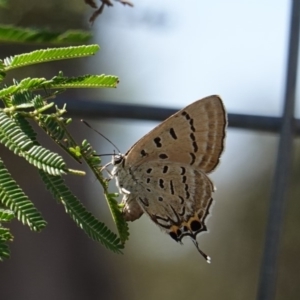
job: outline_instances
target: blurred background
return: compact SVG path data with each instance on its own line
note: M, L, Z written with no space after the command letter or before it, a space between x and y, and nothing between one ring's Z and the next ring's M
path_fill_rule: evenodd
M130 238L123 255L116 255L89 239L51 197L39 180L36 170L1 147L1 154L8 168L42 213L49 225L40 233L34 233L16 221L10 225L15 238L11 245L11 258L0 265L0 289L3 299L75 299L121 299L139 300L166 299L246 300L255 299L263 250L268 209L278 143L278 134L228 128L226 147L219 167L211 176L217 188L211 215L207 222L208 232L197 236L201 249L213 258L210 265L199 255L189 239L183 240L184 245L177 244L161 231L145 216L130 225ZM207 1L135 0L133 8L115 2L113 7L107 7L91 28L87 20L94 11L80 0L64 1L11 0L7 9L0 9L0 23L22 26L41 27L55 30L82 29L92 30L94 36L90 43L98 43L102 49L95 57L42 65L18 70L10 76L17 79L42 76L50 78L62 69L67 76L105 73L119 76L120 82L117 89L73 90L63 94L67 103L75 99L84 99L160 106L180 109L196 100L212 94L220 94L228 112L274 116L280 116L283 108L290 15L290 1L269 0L263 1ZM300 263L298 257L300 250L299 219L300 203L300 186L299 182L300 144L296 137L292 176L279 256L280 261L276 299L300 299ZM123 153L158 123L125 119L99 119L87 120L116 144ZM67 176L66 181L74 192L97 217L114 229L114 225L100 187L93 175L89 172L85 179ZM88 137L99 153L113 153L112 146L75 119L71 127L78 141ZM46 47L48 45L24 45L0 44L0 58ZM41 132L40 139L54 150L59 151ZM85 168L68 159L70 167ZM298 104L296 117L300 117L300 109ZM111 181L111 189L116 189Z

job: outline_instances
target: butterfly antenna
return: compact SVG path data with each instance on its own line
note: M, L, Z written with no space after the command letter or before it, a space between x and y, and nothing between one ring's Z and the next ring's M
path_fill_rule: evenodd
M207 262L207 263L211 263L211 258L207 255L200 249L198 244L195 238L194 240L192 237L192 240L199 253L202 255Z
M81 122L82 122L88 127L93 130L101 136L106 140L117 149L118 152L121 153L117 146L110 140L101 133L95 129L88 123L84 120L82 118Z

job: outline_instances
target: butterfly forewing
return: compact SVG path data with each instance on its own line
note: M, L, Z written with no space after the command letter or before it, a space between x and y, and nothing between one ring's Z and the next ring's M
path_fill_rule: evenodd
M225 137L226 117L225 110L221 99L217 96L211 96L195 102L176 113L156 127L136 143L127 153L125 165L134 165L155 159L186 163L197 167L206 173L211 172L218 164L220 155L223 149L224 137Z

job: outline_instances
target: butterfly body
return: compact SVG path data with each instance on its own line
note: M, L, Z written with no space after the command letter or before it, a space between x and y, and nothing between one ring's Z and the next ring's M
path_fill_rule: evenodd
M113 167L112 174L115 178L120 192L123 196L122 203L124 204L123 213L126 221L133 221L137 219L145 212L154 223L175 240L180 242L184 236L190 236L201 254L208 258L199 248L196 239L197 234L206 230L205 221L212 202L213 184L206 174L210 172L217 166L224 142L226 122L226 114L221 99L217 96L211 96L195 102L170 117L151 131L141 139L124 155L120 154L113 157Z

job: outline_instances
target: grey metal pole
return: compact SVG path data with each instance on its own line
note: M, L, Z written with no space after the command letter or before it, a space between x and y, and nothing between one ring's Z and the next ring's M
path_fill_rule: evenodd
M55 100L55 102L60 108L67 102L67 110L69 115L73 117L84 118L91 120L99 120L109 118L119 119L117 118L135 120L162 121L179 110L181 108L169 108L131 104L114 103L102 101L94 101L87 99L74 98L70 99L66 98L60 98ZM229 128L234 128L278 133L282 124L282 118L280 117L264 116L228 113ZM300 136L300 119L295 120L296 130L296 134Z
M258 300L271 300L275 299L277 274L278 268L278 256L281 232L283 225L283 217L288 194L288 188L293 150L293 142L295 131L295 123L294 114L295 100L299 45L300 4L300 0L293 0L291 8L291 18L288 55L287 72L284 105L284 109L277 158L276 168L272 185L271 196L268 220L266 232L265 245L262 262L257 297Z

